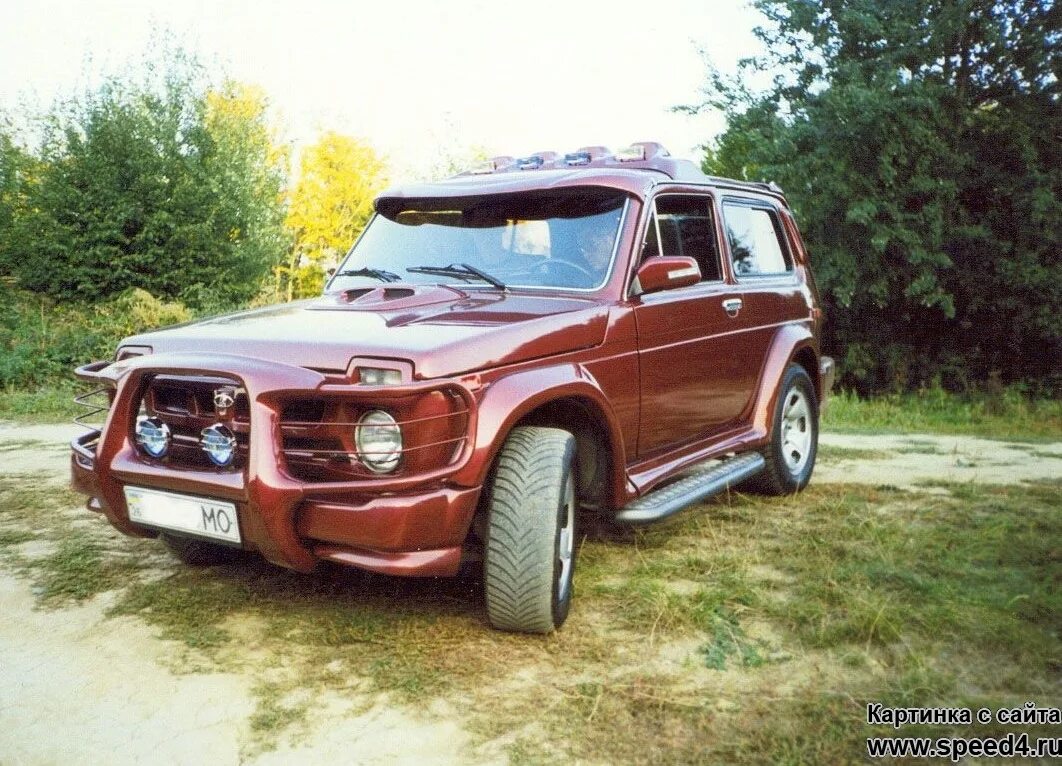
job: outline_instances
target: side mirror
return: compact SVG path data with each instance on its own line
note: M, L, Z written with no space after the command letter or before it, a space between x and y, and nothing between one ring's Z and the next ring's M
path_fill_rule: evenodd
M633 295L637 295L693 285L701 281L701 270L695 259L683 256L663 256L649 258L638 268L632 288Z

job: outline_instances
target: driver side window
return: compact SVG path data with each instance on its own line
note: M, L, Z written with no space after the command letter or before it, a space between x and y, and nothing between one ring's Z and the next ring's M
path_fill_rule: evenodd
M660 255L673 256L686 256L695 259L700 267L703 282L721 281L722 277L714 220L710 197L698 195L662 194L655 198L641 257L643 262L646 258Z

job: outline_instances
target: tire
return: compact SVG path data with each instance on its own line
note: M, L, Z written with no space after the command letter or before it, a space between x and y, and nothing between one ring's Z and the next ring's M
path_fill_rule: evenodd
M160 538L175 556L183 563L190 566L210 566L231 563L240 555L240 550L177 535L161 534Z
M781 383L771 427L771 441L763 453L766 463L765 470L749 482L749 489L767 495L784 495L798 492L807 486L814 468L819 430L819 410L813 382L803 367L794 363L787 368Z
M572 599L575 562L575 437L562 429L542 427L517 427L511 432L501 449L489 490L484 569L485 599L491 626L501 630L531 633L548 633L560 627L568 616Z

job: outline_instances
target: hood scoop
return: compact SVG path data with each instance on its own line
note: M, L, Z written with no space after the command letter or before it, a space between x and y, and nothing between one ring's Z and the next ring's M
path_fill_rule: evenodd
M324 296L308 308L312 310L333 310L338 309L372 311L401 311L428 305L458 301L468 298L468 294L450 287L435 285L410 285L391 285L372 288L354 288L333 293Z
M375 302L395 300L414 296L416 292L414 288L398 287L400 288L388 288L363 288L346 290L340 293L341 298L348 303L352 303L360 301L368 296L372 296L367 302Z

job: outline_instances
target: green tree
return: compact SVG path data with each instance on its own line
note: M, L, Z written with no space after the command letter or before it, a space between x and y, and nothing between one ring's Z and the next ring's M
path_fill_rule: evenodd
M286 169L283 156L274 150L266 125L264 98L231 83L212 93L201 68L178 52L168 53L159 65L149 63L142 78L113 78L97 89L57 106L43 119L42 140L33 177L23 184L23 201L16 213L8 246L10 270L25 288L67 298L100 299L134 287L196 305L229 303L249 298L284 250L281 189Z
M29 158L25 151L15 143L13 130L8 122L0 116L0 277L9 272L11 255L10 244L15 217L21 206L21 196L25 176L29 168Z
M326 269L335 266L351 246L372 215L374 198L386 183L385 165L374 149L360 140L333 132L324 132L316 143L306 148L301 157L299 178L292 191L286 222L293 239L293 245L287 269L287 298L317 295L322 288Z
M744 63L733 79L710 71L706 102L690 109L720 108L727 114L728 127L706 153L705 170L722 175L779 181L799 215L828 308L828 348L843 359L844 382L868 391L914 387L937 379L954 388L994 376L1059 389L1057 360L1062 357L1062 273L1059 256L1062 234L1062 175L1060 89L1062 62L1059 10L1053 2L972 0L756 0L767 21L757 32L767 53ZM772 84L760 92L744 84L765 71L773 76Z

